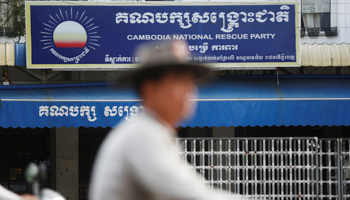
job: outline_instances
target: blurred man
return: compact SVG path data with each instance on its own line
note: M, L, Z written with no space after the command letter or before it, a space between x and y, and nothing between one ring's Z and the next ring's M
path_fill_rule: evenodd
M6 189L0 185L0 200L38 200L35 196L27 194L23 195L20 196Z
M177 133L173 127L178 125L179 121L185 118L191 108L189 99L196 93L195 81L209 74L208 68L185 61L189 54L187 43L183 41L173 41L159 44L156 48L149 46L141 47L138 54L142 59L141 67L122 82L127 82L135 87L143 101L144 111L134 122L123 122L107 136L98 154L94 168L89 196L90 200L148 200L152 199L161 200L219 200L221 197L211 192L207 185L199 181L199 177L185 167L184 162L178 155L174 139Z

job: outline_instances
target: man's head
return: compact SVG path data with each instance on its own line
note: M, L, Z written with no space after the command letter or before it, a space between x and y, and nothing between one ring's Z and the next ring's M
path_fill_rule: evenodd
M169 123L169 124L174 125L180 120L186 117L190 110L191 109L189 100L196 94L197 90L194 79L193 75L189 72L183 71L185 72L173 71L170 70L164 73L157 79L148 79L144 80L140 86L140 94L143 100L143 104L148 108L152 110L158 114L161 118Z
M186 115L191 108L189 99L194 97L197 90L195 83L198 79L208 76L211 72L208 68L193 62L188 61L192 58L190 52L188 49L188 44L184 41L165 41L161 42L145 44L138 49L136 56L137 58L141 58L141 66L129 76L122 79L121 84L132 86L136 89L142 98L146 107L152 110L171 125L174 125Z

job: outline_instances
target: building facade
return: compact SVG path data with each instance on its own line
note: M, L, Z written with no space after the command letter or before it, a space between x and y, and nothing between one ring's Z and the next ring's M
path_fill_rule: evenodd
M238 89L244 91L253 88L249 87L239 88L239 83L245 82L245 86L254 82L257 89L257 80L268 79L269 83L262 81L262 85L267 84L262 89L270 90L276 82L276 88L282 88L286 95L294 95L288 93L292 86L298 85L295 90L302 88L303 84L310 89L301 92L306 95L315 92L315 97L320 94L330 99L335 94L342 93L346 96L349 91L344 85L350 77L350 5L347 0L300 0L300 20L301 67L292 68L282 67L267 69L256 68L256 69L241 68L226 70L217 70L216 72L222 79L239 81L233 84L232 90ZM30 185L26 184L24 177L24 171L28 162L44 162L48 165L50 179L48 186L57 190L70 199L86 199L86 191L94 158L99 146L111 127L99 128L83 127L46 127L36 128L15 126L13 127L0 127L0 180L0 184L16 192L21 193L31 191ZM0 71L2 75L3 91L5 86L44 84L79 84L114 81L129 72L116 70L102 71L97 69L73 70L27 69L25 65L16 65L16 56L20 57L14 39L5 35L9 29L0 26ZM277 123L273 124L262 124L254 126L241 124L217 127L212 126L193 127L189 126L179 127L179 137L311 137L347 137L349 130L349 124L342 124L334 123L332 127L323 123L290 124ZM261 93L257 90L252 90L246 98L259 94L269 97L270 93ZM330 115L339 116L334 110L329 110ZM257 0L254 2L274 2L271 0ZM22 37L19 42L25 44L26 38ZM328 87L318 86L314 84L324 84ZM292 112L284 110L280 112L281 116L285 112ZM333 86L338 88L331 93ZM12 118L7 120L15 121L19 119ZM241 2L232 0L224 2ZM266 117L262 112L260 118ZM273 95L279 95L277 90ZM281 118L275 117L277 122ZM24 55L22 51L22 61ZM11 113L7 116L11 118Z

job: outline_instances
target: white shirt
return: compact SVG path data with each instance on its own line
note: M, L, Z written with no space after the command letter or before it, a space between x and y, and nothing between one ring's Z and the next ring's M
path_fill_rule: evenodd
M0 185L0 200L21 200L21 197L18 195L6 189Z
M159 119L152 113L146 111L133 122L123 122L119 127L112 130L103 143L96 160L93 171L89 196L89 200L176 200L218 200L222 198L212 193L207 185L200 181L199 175L194 174L190 169L186 168L184 162L179 156L176 148L175 139L176 134L175 130Z

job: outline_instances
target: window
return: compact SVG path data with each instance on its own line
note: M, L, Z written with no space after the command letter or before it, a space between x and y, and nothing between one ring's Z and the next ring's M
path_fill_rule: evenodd
M302 27L309 28L320 28L321 31L325 31L325 29L330 28L330 1L332 0L302 0Z
M10 171L10 180L15 180L19 181L17 180L22 180L22 169L20 168L11 168Z

